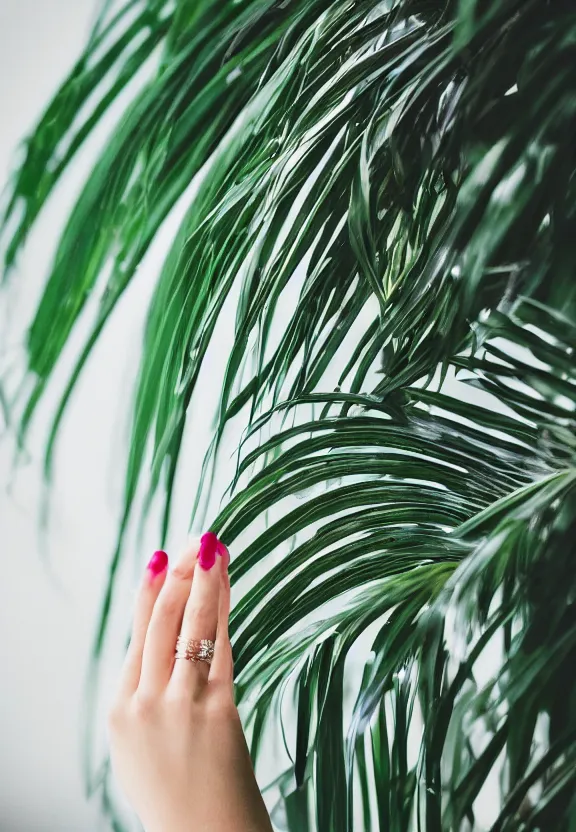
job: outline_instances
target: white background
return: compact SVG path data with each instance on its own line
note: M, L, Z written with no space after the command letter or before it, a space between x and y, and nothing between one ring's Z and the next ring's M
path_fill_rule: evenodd
M49 406L55 399L50 395L30 438L31 460L11 479L13 445L4 437L0 445L0 529L2 537L2 577L0 584L0 832L87 832L102 828L97 799L89 804L84 795L81 765L81 721L85 676L118 516L122 479L119 427L125 417L122 394L135 372L142 315L148 294L142 285L122 308L96 352L64 424L65 439L58 448L48 552L51 565L45 565L38 527L38 498L41 493L41 448ZM33 124L78 55L88 33L95 6L92 0L0 0L0 178L3 185L15 159L14 149ZM8 320L23 323L32 309L52 255L57 233L93 154L90 148L58 189L13 276ZM13 327L6 345L6 318L0 320L3 339L2 370L18 359L18 326ZM4 313L7 297L1 298Z

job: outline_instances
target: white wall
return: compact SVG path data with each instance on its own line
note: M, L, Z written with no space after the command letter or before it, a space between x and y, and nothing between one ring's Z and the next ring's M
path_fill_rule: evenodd
M39 450L49 408L44 408L30 440L31 459L12 480L11 492L5 487L11 471L13 447L4 435L0 445L0 529L2 537L2 576L0 587L0 832L89 832L102 828L97 803L89 804L84 795L81 770L81 715L87 662L113 539L121 480L114 463L118 448L110 447L122 386L136 357L126 350L126 335L139 325L134 303L134 317L125 315L112 329L90 367L91 384L83 384L66 421L66 442L59 447L49 550L51 565L43 563L38 526L38 500L41 490ZM94 13L94 0L0 0L0 180L5 183L16 145L33 124L81 49ZM63 183L33 236L14 278L18 299L10 298L9 320L24 321L34 303L52 253L57 231L88 163L82 162L76 172ZM2 316L2 371L18 357L18 326L12 327L6 346L6 319ZM4 314L7 297L0 298Z

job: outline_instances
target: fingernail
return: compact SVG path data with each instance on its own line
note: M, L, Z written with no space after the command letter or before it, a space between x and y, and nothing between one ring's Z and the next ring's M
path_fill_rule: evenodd
M215 562L219 542L217 536L212 532L206 532L201 538L201 543L198 555L198 563L203 569L207 571L211 569Z
M147 568L154 577L162 573L167 568L168 562L168 557L165 551L159 550L153 553L153 555L148 564Z

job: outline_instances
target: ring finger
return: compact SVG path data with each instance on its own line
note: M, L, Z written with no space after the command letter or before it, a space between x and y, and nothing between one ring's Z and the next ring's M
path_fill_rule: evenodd
M214 642L216 637L221 579L222 557L227 558L227 552L214 533L208 532L202 537L193 584L185 609L180 636L183 641L208 639ZM171 683L181 689L185 687L191 697L207 681L210 667L206 661L194 661L182 659L175 662Z

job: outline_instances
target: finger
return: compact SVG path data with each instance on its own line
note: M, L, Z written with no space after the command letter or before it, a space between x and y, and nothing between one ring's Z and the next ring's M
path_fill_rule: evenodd
M230 580L227 568L223 564L221 580L217 632L215 642L214 655L209 674L209 682L233 686L233 660L232 649L229 637L229 618L231 603L231 597Z
M120 690L123 695L132 695L138 686L141 672L142 658L146 635L155 603L166 578L168 563L168 555L160 550L155 552L147 566L137 597L134 613L131 637L120 678Z
M215 640L218 622L221 570L222 557L218 553L223 551L215 534L210 531L202 536L197 568L182 622L181 636L184 641L191 639L206 639ZM192 661L184 659L179 659L175 661L171 682L182 691L183 686L192 697L197 688L206 684L210 667L205 661Z
M197 539L192 541L173 567L167 574L164 585L155 603L146 636L142 660L142 667L139 687L145 692L156 693L165 688L171 676L174 660L176 641L180 631L185 607L190 593L200 543Z

